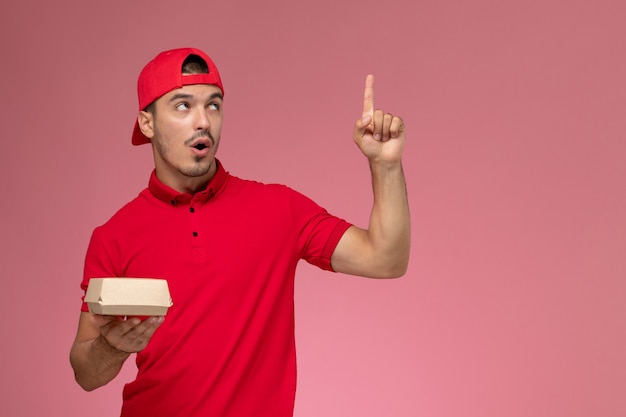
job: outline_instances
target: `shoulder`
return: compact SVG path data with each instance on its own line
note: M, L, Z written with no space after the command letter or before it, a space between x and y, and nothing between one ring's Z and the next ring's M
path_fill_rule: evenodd
M267 183L231 176L222 196L222 202L228 206L230 214L239 214L252 212L261 213L268 218L278 218L283 221L296 217L308 217L317 213L322 213L326 210L304 194L284 184L278 183Z
M276 183L268 183L247 179L243 179L236 176L230 175L226 189L227 191L252 197L257 196L266 197L280 197L287 198L300 196L304 195L284 184Z
M105 222L97 227L95 229L101 232L111 230L111 231L128 229L139 222L146 221L150 221L151 217L149 207L155 204L156 200L146 188L139 193L135 198L125 204L119 209Z

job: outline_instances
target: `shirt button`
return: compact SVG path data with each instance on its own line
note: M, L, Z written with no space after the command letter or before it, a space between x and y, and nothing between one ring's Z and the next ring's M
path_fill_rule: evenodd
M192 207L190 207L189 211L192 213L196 212L194 211L196 210Z
M198 233L194 231L192 234L195 238L196 237L198 236Z

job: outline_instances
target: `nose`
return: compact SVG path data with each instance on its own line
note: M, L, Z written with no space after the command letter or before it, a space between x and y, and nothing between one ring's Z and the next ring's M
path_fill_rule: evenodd
M198 130L206 130L208 129L210 125L210 121L207 113L205 109L203 108L198 108L196 111L195 120L194 118L195 125L195 129Z

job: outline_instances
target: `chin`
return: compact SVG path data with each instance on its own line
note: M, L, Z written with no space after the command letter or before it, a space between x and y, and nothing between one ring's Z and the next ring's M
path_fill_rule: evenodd
M213 158L210 163L207 161L202 160L202 163L197 163L192 166L181 169L180 172L184 175L190 177L199 177L204 176L210 173L212 168L214 164Z

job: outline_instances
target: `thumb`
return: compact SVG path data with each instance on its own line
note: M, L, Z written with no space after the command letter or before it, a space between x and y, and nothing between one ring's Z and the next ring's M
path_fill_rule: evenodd
M368 114L364 114L362 118L358 119L355 124L355 128L354 133L355 139L364 136L365 133L372 120L372 116Z

